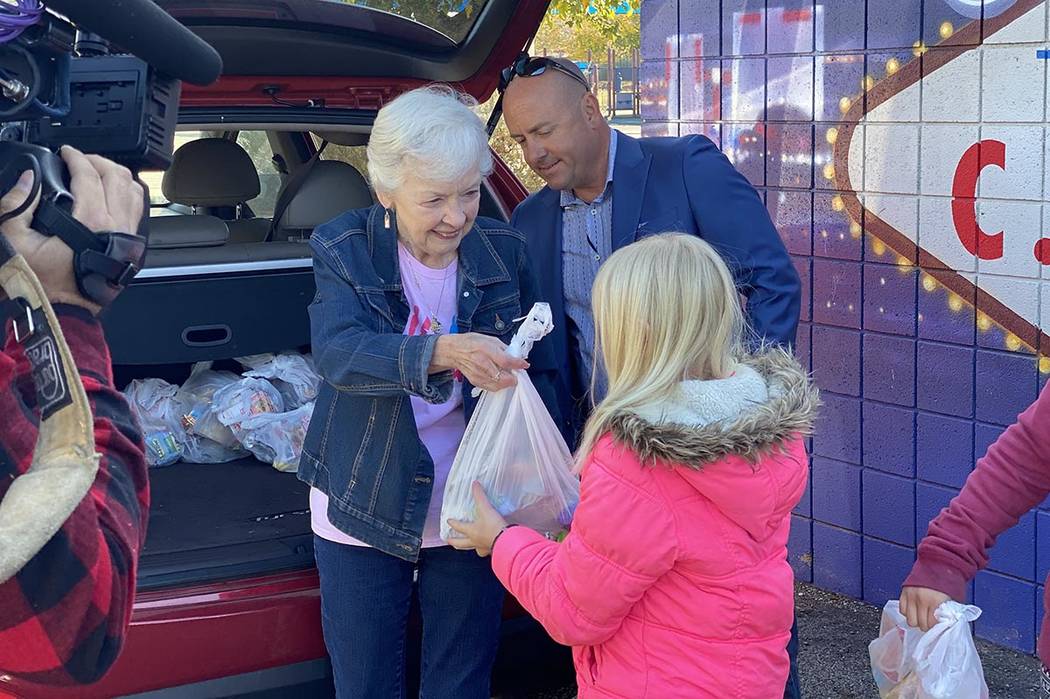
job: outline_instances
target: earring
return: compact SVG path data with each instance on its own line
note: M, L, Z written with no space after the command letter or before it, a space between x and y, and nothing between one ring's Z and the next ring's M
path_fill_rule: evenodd
M391 228L391 218L389 209L385 209L384 218L384 226L387 230Z

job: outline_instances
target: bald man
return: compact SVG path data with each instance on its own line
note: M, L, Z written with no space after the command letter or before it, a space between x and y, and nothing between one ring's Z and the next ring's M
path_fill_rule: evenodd
M548 185L521 203L513 214L512 225L526 234L540 279L541 297L549 301L555 314L554 347L564 371L559 388L566 434L574 438L590 409L589 388L594 361L594 326L590 310L590 293L598 268L614 251L645 236L672 231L698 235L716 247L733 272L739 290L747 297L747 314L754 341L794 345L801 302L800 279L758 193L707 137L634 139L610 128L580 68L566 59L530 58L523 55L502 74L503 114L512 137L520 145L526 162ZM792 670L784 697L800 696L795 665L797 634L794 630L790 647ZM604 395L605 378L599 371L595 379L598 398Z
M664 232L684 232L700 236L719 250L732 270L741 293L747 297L747 316L756 341L794 345L801 300L799 277L758 193L707 137L634 139L610 128L580 69L568 59L519 59L504 75L503 114L511 135L520 146L527 164L548 184L516 207L511 224L526 234L538 265L542 295L552 303L556 321L555 343L565 366L572 366L561 394L575 398L575 406L565 405L563 415L577 415L577 425L590 406L584 401L594 361L594 330L590 312L590 290L600 264L617 249L646 236ZM605 382L599 377L600 396Z

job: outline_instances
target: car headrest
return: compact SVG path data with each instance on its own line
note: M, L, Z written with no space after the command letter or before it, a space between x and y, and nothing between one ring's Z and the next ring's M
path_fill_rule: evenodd
M162 192L168 201L191 206L235 206L257 197L261 192L260 180L255 166L247 152L237 143L221 138L205 138L186 143L175 151L171 167L165 172L162 181Z
M279 230L291 231L311 229L334 218L349 209L370 207L374 202L365 178L352 165L339 161L318 160L285 210L277 226Z

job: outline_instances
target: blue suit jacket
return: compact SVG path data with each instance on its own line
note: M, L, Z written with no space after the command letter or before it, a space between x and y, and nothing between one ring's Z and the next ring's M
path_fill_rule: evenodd
M740 291L747 296L747 316L753 331L767 342L791 345L795 341L801 298L799 277L758 193L708 138L698 135L679 138L634 139L619 133L613 179L612 243L614 251L647 235L673 231L698 235L715 247L730 266ZM562 275L562 215L559 192L546 187L527 198L515 210L510 224L526 235L539 280L540 298L550 302L555 321L552 339L559 366L575 370L566 324ZM574 376L564 371L558 393L566 400L573 396ZM575 411L565 402L561 415L568 416Z

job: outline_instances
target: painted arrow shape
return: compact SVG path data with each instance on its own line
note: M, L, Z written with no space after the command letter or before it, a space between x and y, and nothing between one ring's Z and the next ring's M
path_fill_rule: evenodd
M834 180L849 216L900 258L919 265L925 273L923 286L941 284L964 300L975 299L978 310L1023 344L1050 354L1050 233L1044 233L1042 210L1048 203L1044 184L1047 62L1034 45L1021 43L1046 36L1047 9L1045 0L1019 0L994 17L985 17L983 38L979 20L953 31L953 46L926 50L919 46L914 61L886 67L890 75L871 86L866 100L857 100L847 111L835 141ZM953 108L965 112L969 101L961 97L966 90L973 91L977 117L952 117ZM918 217L913 202L918 194Z

